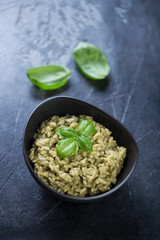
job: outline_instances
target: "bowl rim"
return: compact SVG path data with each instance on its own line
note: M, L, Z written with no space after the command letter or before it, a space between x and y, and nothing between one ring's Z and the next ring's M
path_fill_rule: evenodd
M128 179L134 170L137 164L139 155L139 151L138 146L135 140L127 128L120 121L100 108L86 101L84 101L78 98L67 96L55 96L46 99L41 102L33 109L26 122L23 133L22 142L23 155L25 160L25 162L32 176L40 185L43 188L49 192L58 196L62 199L67 201L78 202L87 202L103 198L109 195L119 189ZM89 105L89 106L94 108L99 111L100 111L106 115L110 118L116 123L118 122L118 123L128 134L133 141L135 145L136 151L136 157L134 161L134 163L129 173L121 183L117 185L114 189L108 190L108 191L95 196L87 197L76 197L61 193L57 191L42 181L34 171L33 167L31 165L29 158L26 153L25 150L25 138L27 127L31 119L33 114L37 111L37 109L41 108L41 106L54 99L69 99Z

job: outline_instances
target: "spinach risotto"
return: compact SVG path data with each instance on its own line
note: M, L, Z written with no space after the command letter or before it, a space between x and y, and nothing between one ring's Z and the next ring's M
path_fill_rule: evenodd
M42 181L57 191L71 196L80 197L94 196L110 190L111 186L116 183L118 175L122 169L124 160L126 156L126 148L118 145L111 135L111 131L99 123L93 121L92 117L84 115L75 116L73 115L66 115L62 117L53 116L42 122L38 130L34 135L34 142L30 151L30 161L33 163L35 172ZM89 137L92 143L93 148L93 152L84 152L80 147L75 156L60 158L57 154L56 147L61 138L56 132L57 129L61 127L67 126L77 130L78 124L82 120L88 120L92 122L96 131L94 135Z

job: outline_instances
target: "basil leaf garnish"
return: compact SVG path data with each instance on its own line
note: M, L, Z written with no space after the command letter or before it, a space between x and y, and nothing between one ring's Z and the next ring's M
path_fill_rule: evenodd
M75 48L73 51L73 56L76 62L78 67L84 76L85 76L91 79L96 80L104 79L108 75L110 71L110 67L107 59L103 52L97 47L92 44L90 44L86 42L80 42Z
M81 120L78 126L78 129L80 133L86 136L90 136L94 135L96 131L94 126L92 122L88 120Z
M79 135L77 138L78 144L83 151L88 152L92 152L93 151L92 142L91 141L87 136L83 135Z
M92 122L88 120L81 120L78 126L78 131L70 127L61 127L56 129L56 133L61 137L64 138L63 140L59 141L59 142L56 146L57 155L61 158L69 157L74 155L77 153L79 146L83 151L87 152L91 152L93 151L92 142L88 137L94 135L96 131L94 126Z
M65 139L60 141L59 142L56 147L56 149L57 153L60 158L64 158L72 156L76 154L78 150L78 146L77 141L73 138L67 138L69 139Z
M77 136L77 134L76 130L70 127L61 127L57 129L56 128L56 133L63 138L72 138Z
M55 65L46 65L48 66L44 66L30 69L27 70L27 75L31 82L33 83L40 88L46 90L51 90L59 88L66 84L69 78L72 71L71 71L67 68L61 66Z

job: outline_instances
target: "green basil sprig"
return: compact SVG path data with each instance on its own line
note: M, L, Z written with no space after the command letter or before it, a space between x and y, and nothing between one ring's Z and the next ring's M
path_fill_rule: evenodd
M69 157L75 155L80 147L83 151L87 152L91 152L93 151L92 142L89 137L94 135L96 131L95 132L95 128L92 122L88 120L81 120L79 124L78 125L78 131L70 127L61 127L57 129L56 128L56 132L60 137L65 138L60 141L59 142L56 147L57 155L61 158Z
M69 78L72 71L71 71L67 68L61 66L55 65L46 65L48 66L44 66L30 69L27 70L27 75L31 82L40 88L46 90L51 90L59 88L66 84Z
M73 56L76 62L79 69L82 73L82 74L88 78L95 80L98 80L103 79L108 76L108 75L110 71L110 67L107 59L103 52L97 47L95 45L87 43L88 42L80 42L75 48L73 51Z

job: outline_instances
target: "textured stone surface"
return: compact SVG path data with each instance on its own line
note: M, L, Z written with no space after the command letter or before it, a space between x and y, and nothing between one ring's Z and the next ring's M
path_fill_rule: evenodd
M120 240L124 239L141 240L160 239L160 152L159 148L160 130L160 74L159 70L160 62L159 54L160 50L160 30L159 26L160 18L160 4L158 0L149 1L127 0L101 1L91 0L72 1L62 0L45 1L39 0L35 1L1 0L0 9L0 68L1 72L0 87L0 179L0 240L21 239L50 239L59 240L63 239L92 240ZM22 153L22 134L27 118L35 106L43 100L51 96L61 96L66 95L80 98L96 105L114 116L128 128L138 142L140 153L139 162L134 172L126 184L114 194L100 201L88 204L72 204L54 199L41 189L33 180L25 165ZM72 50L79 41L88 41L100 47L108 57L111 67L111 73L108 79L101 81L91 81L84 78L78 71L72 57ZM48 64L62 64L74 70L67 85L58 90L49 92L38 89L29 82L26 76L26 69L32 67Z

